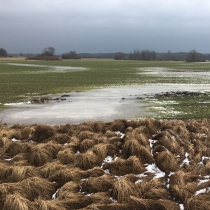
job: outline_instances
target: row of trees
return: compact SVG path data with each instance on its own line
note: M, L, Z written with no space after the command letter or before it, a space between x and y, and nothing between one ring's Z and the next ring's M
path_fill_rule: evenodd
M133 53L131 53L127 55L126 54L121 52L117 52L115 55L115 60L127 60L125 59L132 60L156 60L157 57L155 51L144 50L140 51L138 50L134 50Z
M160 60L173 61L184 60L187 62L202 62L206 60L210 60L210 54L204 54L200 53L195 50L193 50L187 53L180 52L178 53L171 53L173 52L169 51L166 53L157 53L154 51L144 50L138 51L140 50L134 50L132 53L128 54L122 52L118 52L112 55L109 52L109 56L110 56L116 60ZM55 55L55 48L53 47L47 47L42 50L42 53L36 56L32 56L33 58L36 57L44 57L53 58L59 59L59 57ZM76 51L69 51L71 52L63 53L61 56L62 59L81 59L81 55L76 53ZM7 57L8 55L7 51L3 48L0 48L0 57ZM99 55L105 57L107 55L105 54ZM84 55L88 58L88 53ZM89 57L93 56L93 54L89 54L92 55Z
M210 55L208 54L204 54L200 53L195 50L193 50L187 53L180 52L178 53L173 53L170 51L169 51L166 53L157 53L154 51L144 50L140 51L138 50L134 50L133 53L127 54L120 52L115 53L114 59L117 60L158 60L173 61L177 61L182 60L188 62L202 62L206 60L210 60Z
M81 59L81 57L75 52L77 51L70 51L70 52L62 54L61 57L63 59Z

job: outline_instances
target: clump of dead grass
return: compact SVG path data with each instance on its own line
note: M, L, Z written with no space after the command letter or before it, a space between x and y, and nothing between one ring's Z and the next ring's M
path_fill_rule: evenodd
M130 196L130 198L133 202L133 208L144 210L152 209L159 210L166 209L175 210L179 210L179 205L170 200L161 200L145 199L139 198L134 196Z
M35 130L33 135L32 140L38 143L39 143L43 142L42 143L46 142L50 140L54 137L55 133L55 129L51 126L43 125L37 125L35 128Z
M65 206L58 200L46 200L36 199L34 203L33 204L32 209L34 210L38 209L43 210L66 210Z
M144 172L146 170L144 166L140 160L140 159L135 156L132 156L127 159L127 160L120 158L119 158L114 161L110 163L105 164L103 167L105 169L109 169L109 172L112 174L119 176L123 176L130 173L136 174L140 174Z
M19 182L25 179L36 176L39 176L39 172L38 171L35 167L29 166L8 166L10 167L5 167L1 172L0 176L0 180L4 182Z
M128 158L131 156L137 156L144 164L147 163L152 163L154 162L153 157L148 149L141 145L139 143L137 140L129 140L124 143L122 150L122 154L123 158L127 159Z
M176 159L172 153L168 151L163 151L159 153L155 156L156 164L160 169L162 171L166 173L167 174L169 174L171 170L172 172L173 170L173 172L179 169L179 166Z
M16 193L14 194L9 194L7 195L3 206L3 210L29 210L30 208L30 204L29 200L21 196L20 194Z
M27 146L28 145L20 142L11 142L5 149L5 154L10 155L8 156L13 157L19 154L20 153L24 153L26 150Z
M90 169L94 167L99 166L99 159L96 154L93 153L93 151L89 151L91 150L87 151L86 153L82 153L75 155L74 164L75 167L78 167L84 170Z
M119 178L113 185L113 187L111 192L111 196L115 199L116 199L118 203L128 202L131 195L132 196L137 196L138 194L135 184L129 181L124 178Z
M15 187L15 191L22 195L25 198L31 201L33 201L38 198L45 199L51 199L56 189L55 190L55 185L51 182L39 177L32 177L30 178L29 178L17 183Z
M118 120L115 120L111 123L110 128L111 131L119 131L123 133L124 133L125 130L128 126L128 124L126 120L120 119L116 119Z
M55 142L59 143L60 144L64 144L69 143L70 139L70 137L66 134L56 134L55 139L54 137Z
M47 143L39 143L41 144L36 144L38 145L28 147L28 154L30 154L29 157L29 163L35 166L40 166L45 164L46 163L50 162L54 159L55 159L60 149L61 151L61 146L59 144Z
M66 183L59 189L59 190L56 196L60 199L66 199L64 198L69 197L70 199L70 195L67 195L73 193L78 193L80 189L80 183L78 182L71 181Z
M82 191L89 192L89 193L104 192L108 191L112 186L114 183L114 177L110 175L105 174L99 177L90 177L82 183L81 188L82 186Z

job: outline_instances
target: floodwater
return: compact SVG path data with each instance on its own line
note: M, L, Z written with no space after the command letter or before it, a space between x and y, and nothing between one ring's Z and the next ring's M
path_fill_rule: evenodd
M48 103L40 104L11 104L12 108L0 112L0 120L2 123L6 123L10 125L17 123L24 124L32 124L37 123L54 125L55 124L80 123L85 121L94 120L94 121L98 120L107 122L116 119L129 119L147 116L151 114L146 112L142 106L146 106L137 97L145 97L145 93L149 95L168 91L199 91L201 92L210 90L210 85L185 85L177 84L171 85L161 84L157 85L126 86L100 89L83 92L77 92L69 93L69 96L65 97L66 100L58 101L53 100ZM60 97L62 95L56 95L52 98Z

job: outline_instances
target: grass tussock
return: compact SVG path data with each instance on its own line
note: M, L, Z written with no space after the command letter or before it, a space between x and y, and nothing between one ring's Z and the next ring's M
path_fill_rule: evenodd
M154 162L153 157L148 149L141 145L139 143L137 140L130 140L125 142L123 147L122 150L122 154L123 158L127 159L128 158L131 156L136 156L144 163L152 163Z
M56 158L58 152L61 148L62 147L58 144L49 143L43 144L45 143L39 143L41 144L36 144L38 145L28 147L28 150L27 150L30 155L29 156L29 163L35 166L40 166L45 164L46 163L50 162L54 159Z
M10 166L5 168L1 171L0 178L3 182L19 182L25 179L36 176L40 176L39 172L38 171L35 167L31 166Z
M130 198L133 202L133 208L136 209L146 210L151 209L160 210L165 209L178 210L180 209L178 204L177 204L172 201L168 200L160 200L144 199L133 196L130 196Z
M39 143L43 142L41 143L43 143L48 141L52 139L55 135L55 130L52 126L42 125L37 125L35 128L34 134L32 138L33 141Z
M90 150L95 154L96 154L97 157L99 157L99 161L102 161L105 157L110 156L114 156L114 153L115 155L118 151L117 149L114 145L110 144L107 144L101 143L96 145Z
M36 199L32 206L32 210L40 209L41 210L66 210L65 206L59 201L57 200L46 200Z
M113 202L110 200L110 193L108 192L97 192L99 193L95 193L91 195L90 194L90 198L92 202L92 203L99 204L109 204Z
M8 137L1 137L0 140L0 148L4 148L7 147L10 143L10 141Z
M122 120L118 119L119 120L113 120L115 121L111 123L110 128L111 131L120 131L121 133L125 133L124 132L128 126L128 124L126 120Z
M56 172L51 174L48 178L51 182L55 182L60 186L61 186L68 182L73 181L77 182L84 178L87 178L88 176L89 171L84 171L78 168L73 167L75 168L66 167L66 168L61 169L57 171Z
M104 169L108 169L111 174L114 174L118 176L123 176L127 174L133 173L134 174L140 174L144 172L146 170L143 164L140 160L140 159L135 156L132 156L127 159L127 160L120 158L119 158L111 163L108 163L103 166Z
M91 177L84 181L81 186L83 192L93 193L100 192L105 192L109 190L112 186L114 183L114 177L109 175L103 174L105 175L103 175L99 177Z
M81 209L85 207L86 207L92 203L92 201L90 197L91 196L79 196L79 198L75 197L65 199L60 201L60 203L64 206L65 206L66 209Z
M32 177L30 178L29 178L17 183L15 187L15 191L16 191L24 197L31 201L33 201L38 198L44 199L51 199L52 197L52 196L56 190L55 187L55 185L51 182L39 177Z
M79 151L83 153L84 153L95 145L97 144L96 140L92 139L84 139L81 143L79 147Z
M159 153L155 156L156 164L160 169L162 171L166 173L167 174L171 173L169 172L171 171L175 171L179 169L179 166L176 160L176 159L172 153L168 151L163 151Z
M209 196L201 196L197 195L199 196L192 196L191 198L187 199L186 203L185 201L185 206L184 206L186 210L208 210L210 207L210 202L209 198L210 198Z
M0 124L0 209L41 209L45 210L70 209L140 209L180 209L178 204L183 204L185 209L209 209L210 194L209 190L210 186L209 176L210 172L210 135L209 120L173 121L168 120L160 121L152 119L146 119L135 121L117 120L108 123L96 122L88 122L77 125L59 125L55 126L37 125L28 126L17 124L12 127ZM122 137L120 133L114 133L118 131L126 135Z
M70 181L70 182L65 183L59 190L57 194L57 197L60 199L66 199L64 198L69 197L68 194L75 193L79 192L80 188L80 186L79 182Z
M20 142L12 142L6 147L5 151L5 155L6 154L10 157L12 158L13 157L19 154L20 153L24 153L26 150L27 146L28 145Z
M149 181L145 180L144 182L144 180L140 182L136 183L136 189L137 187L139 197L147 199L151 199L160 200L158 199L166 200L170 199L170 195L168 191L164 188L164 183L162 179L160 178L156 178Z
M130 196L137 196L138 194L135 184L123 178L121 178L115 182L112 189L111 194L112 197L117 200L118 203L128 202L130 198Z
M7 195L4 203L3 210L29 210L30 208L30 204L29 200L25 198L19 194L15 193L16 194L11 194Z
M63 164L73 164L74 162L75 156L75 152L74 150L70 148L66 148L66 149L59 151L57 155L57 159Z
M55 139L54 137L55 142L59 143L60 144L64 144L69 143L70 139L70 137L66 134L56 134Z
M78 167L84 170L90 169L95 167L98 166L99 166L99 157L92 151L87 151L86 153L82 153L75 155L74 164L75 167Z

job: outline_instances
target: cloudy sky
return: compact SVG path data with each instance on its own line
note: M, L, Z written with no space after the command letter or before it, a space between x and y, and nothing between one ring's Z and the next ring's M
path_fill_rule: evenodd
M210 0L103 0L19 0L1 0L0 7L0 48L4 48L10 53L41 53L44 48L51 46L55 48L57 54L74 50L79 53L86 52L92 53L103 52L116 52L120 51L128 53L136 49L142 50L144 49L153 50L157 52L165 52L169 50L173 52L187 52L193 49L203 53L210 53Z

